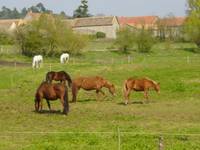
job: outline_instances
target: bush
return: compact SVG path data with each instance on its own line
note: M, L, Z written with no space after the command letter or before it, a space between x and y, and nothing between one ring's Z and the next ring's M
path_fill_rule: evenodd
M52 56L59 55L64 52L67 52L75 54L80 53L81 49L86 45L87 38L88 37L77 34L75 34L69 26L69 25L65 23L58 17L53 16L48 14L44 14L37 20L35 20L26 25L22 26L21 26L17 29L16 36L16 40L17 42L20 46L22 50L22 54L29 56L32 56L36 54L41 54L49 56Z
M12 35L5 31L0 31L0 45L10 45L14 44L14 37L13 39Z
M106 36L107 35L103 32L97 32L96 34L96 38L105 38Z
M136 35L136 41L139 52L149 52L154 44L154 42L155 42L152 34L151 31L145 30L146 29L141 29L141 31L139 31Z
M121 51L126 52L133 46L134 40L134 33L131 29L127 28L124 28L120 29L117 33L117 37L115 41L115 45L117 45L117 46Z

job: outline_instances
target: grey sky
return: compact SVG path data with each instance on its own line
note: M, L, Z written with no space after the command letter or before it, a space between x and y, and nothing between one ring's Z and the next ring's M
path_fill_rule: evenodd
M165 16L169 14L169 13L173 13L176 16L183 16L185 15L186 5L186 0L88 0L89 8L89 12L92 14L103 14L107 15L128 16L133 16L152 15ZM41 2L45 5L45 7L54 11L55 12L59 12L63 10L69 15L72 15L74 10L77 8L80 3L80 0L0 0L0 7L5 6L11 8L16 7L20 9L24 7L29 7L38 3Z

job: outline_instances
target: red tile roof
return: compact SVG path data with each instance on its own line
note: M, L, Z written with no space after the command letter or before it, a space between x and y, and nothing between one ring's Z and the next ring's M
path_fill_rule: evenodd
M119 22L121 26L126 25L131 25L135 26L140 25L151 25L155 23L157 21L158 17L156 16L140 16L138 17L118 17Z

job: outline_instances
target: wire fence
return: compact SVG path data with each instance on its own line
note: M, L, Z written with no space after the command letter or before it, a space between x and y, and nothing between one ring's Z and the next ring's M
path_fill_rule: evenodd
M196 147L196 149L200 148L199 146L200 134L193 134L187 133L183 134L179 133L158 133L160 132L151 133L131 132L121 130L118 127L116 132L112 131L108 132L94 132L96 131L88 132L70 132L72 131L65 132L57 131L59 132L54 131L46 132L37 131L39 132L26 131L22 132L5 132L1 133L0 138L5 138L7 139L21 136L21 138L25 138L28 135L32 137L34 140L35 136L42 138L44 136L50 136L52 141L54 139L51 137L55 137L63 136L67 138L68 136L72 137L74 136L77 138L81 137L85 139L86 139L90 136L96 136L101 140L105 138L108 140L112 141L111 143L112 147L114 147L118 150L122 150L127 148L130 143L131 146L136 145L135 149L138 145L138 149L141 145L137 143L134 142L139 142L140 139L143 144L143 148L146 145L151 145L150 147L154 149L162 150L167 149L176 145L177 144L181 145L180 144L184 145L184 143L187 144L191 142L196 143L196 145L194 143L193 146L195 146L190 148L194 148ZM108 146L109 148L109 145L102 145L102 146L98 144L96 145L91 145L86 143L83 147L99 147L103 149ZM24 144L22 143L24 142L20 143L18 144ZM90 137L89 140L90 142Z

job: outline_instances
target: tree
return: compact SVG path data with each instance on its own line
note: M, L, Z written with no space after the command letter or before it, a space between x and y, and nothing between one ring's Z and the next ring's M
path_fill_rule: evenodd
M149 52L151 49L154 43L154 40L153 35L151 31L152 30L147 30L143 28L139 30L136 34L136 42L139 52Z
M126 53L128 50L129 49L133 46L134 40L134 34L132 30L130 28L126 27L127 28L123 28L118 31L117 32L117 37L115 41L115 43L119 48L120 50Z
M200 1L198 0L188 0L188 16L186 20L185 27L185 31L189 39L194 42L198 45L199 48L200 46Z
M74 12L73 17L76 18L80 18L92 16L88 13L88 3L87 5L88 1L86 0L81 0L81 4Z
M28 24L23 26L19 27L16 32L16 39L18 44L21 48L22 50L22 54L30 56L37 54L41 54L51 56L55 55L59 55L63 52L76 53L74 54L79 53L81 49L85 46L86 42L86 40L83 36L75 34L69 26L64 22L59 17L48 14L42 14L40 18L37 20L35 20Z

